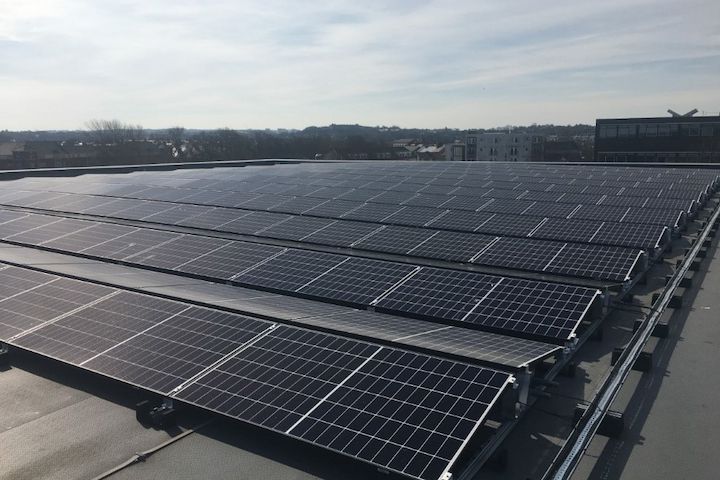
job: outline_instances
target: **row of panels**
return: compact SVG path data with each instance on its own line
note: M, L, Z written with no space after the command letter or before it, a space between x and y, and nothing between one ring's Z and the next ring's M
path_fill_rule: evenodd
M609 246L496 236L471 232L449 231L401 226L287 215L231 209L175 205L161 202L149 203L127 201L88 207L93 197L77 199L74 204L64 204L57 199L32 205L76 213L100 213L111 217L238 234L243 234L345 248L358 249L456 262L470 262L481 265L619 282L628 281L642 252L638 249ZM481 221L480 217L451 215L436 221L441 226L460 228ZM493 225L487 229L507 230L512 224L501 225L488 216L483 223ZM599 230L596 225L593 231L579 230L579 238ZM528 224L515 224L517 228L535 228ZM639 233L653 233L653 229L643 230ZM640 243L642 236L638 238L629 243ZM531 258L525 252L533 252ZM653 242L658 245L659 237ZM541 226L539 236L544 231Z
M512 378L507 373L418 353L279 324L27 270L0 266L0 338L11 344L137 386L344 454L389 470L420 479L438 479L446 473Z
M470 250L486 241L487 235L521 237L562 242L573 242L654 250L667 242L669 234L666 227L658 225L553 218L479 212L442 210L426 207L408 207L367 204L351 210L352 216L342 213L346 207L338 201L311 216L272 212L259 212L247 209L175 204L169 202L63 194L16 192L8 192L0 197L0 203L8 205L185 226L213 230L345 247L355 247L358 240L387 224L412 227L416 230L404 230L418 238L445 230L462 233L484 234L479 236L446 234L439 237L456 239L455 243L467 244ZM464 261L472 259L477 250L468 258L465 249L455 258L430 257L453 261ZM329 236L335 229L338 233L334 238ZM416 245L409 244L408 251ZM420 228L431 231L415 231ZM421 250L413 253L423 255ZM331 224L333 229L325 231Z
M596 196L538 191L521 193L509 190L494 190L463 196L455 196L436 193L417 193L400 190L385 191L299 185L274 191L248 183L244 188L231 192L204 187L204 182L192 188L186 186L182 188L140 185L76 183L52 184L45 182L24 183L24 187L32 191L48 191L109 196L239 208L326 217L374 221L380 221L375 210L389 217L404 207L433 209L436 216L443 210L459 210L540 217L563 218L663 225L673 228L682 224L686 215L694 211L698 204L697 199L630 197L600 195ZM370 204L373 214L369 219L364 211ZM19 201L23 198L8 194L8 199ZM65 198L58 195L59 201L73 201L71 196ZM21 185L8 184L12 188L20 188Z
M216 172L178 172L168 178L186 178L204 181L202 188L235 190L239 181L254 184L255 188L273 188L271 184L361 188L377 190L429 192L434 189L438 193L448 194L451 190L461 188L450 194L465 194L476 195L487 189L524 191L543 191L563 193L598 193L611 196L617 195L696 199L698 194L705 193L708 186L714 187L718 179L718 170L693 171L680 169L647 171L639 174L631 168L626 168L621 175L595 175L585 166L558 175L547 171L548 166L544 165L532 172L524 172L516 168L502 169L494 166L485 174L469 171L463 174L423 173L421 164L407 162L398 168L375 165L371 167L343 164L317 166L307 164L297 167L282 166L282 171L256 169L252 171L238 172L229 177ZM133 183L140 179L154 180L163 175L141 173L134 176ZM175 182L175 186L198 185ZM219 182L211 185L205 180L211 180Z
M65 193L88 194L192 204L230 207L316 216L366 220L361 212L370 205L389 216L398 211L401 207L434 209L435 216L445 210L450 211L456 210L555 218L571 218L583 220L603 220L624 223L644 223L676 227L682 224L687 214L693 212L699 204L694 200L686 200L662 198L654 199L635 197L601 197L597 202L583 203L589 199L572 194L563 194L564 201L554 202L545 200L548 192L535 192L518 199L505 197L494 194L458 197L427 193L385 192L354 190L338 197L335 190L325 191L327 187L304 194L298 191L282 193L254 192L227 192L205 189L135 186L112 186L104 185L91 189L85 184L76 189L71 184L46 188ZM314 188L300 185L297 190ZM57 196L62 201L67 197ZM379 220L374 217L367 220Z
M475 273L311 251L119 225L18 212L5 211L0 218L0 237L5 241L123 262L214 279L235 282L247 286L314 298L411 316L474 326L482 329L561 342L572 336L600 291L553 283L514 279Z
M573 193L600 193L611 195L622 193L632 196L643 196L646 190L650 197L658 197L661 192L673 193L692 190L701 193L706 186L713 186L717 183L718 171L709 170L671 169L622 167L612 172L606 168L598 169L588 166L562 169L562 173L548 165L537 165L529 169L519 164L511 166L470 164L454 172L437 163L432 164L377 162L371 166L347 163L330 165L304 164L300 166L282 166L282 172L276 173L277 169L257 169L235 172L229 177L225 174L232 169L216 169L212 171L178 171L171 174L141 173L135 175L127 182L138 183L136 179L151 179L153 185L163 185L157 180L166 177L173 179L186 178L202 182L202 188L217 188L223 190L235 190L238 181L252 182L257 187L272 183L291 185L313 185L337 187L369 188L377 190L421 190L425 185L442 189L437 193L446 193L452 188L462 187L506 190L551 191ZM188 185L175 181L174 186ZM218 182L211 185L207 180Z

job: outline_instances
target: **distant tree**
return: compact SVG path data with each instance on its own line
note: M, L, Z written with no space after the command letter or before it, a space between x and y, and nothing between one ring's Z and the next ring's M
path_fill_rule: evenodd
M140 125L126 124L116 119L110 120L98 119L94 119L86 122L86 127L92 139L97 143L106 145L119 144L124 142L141 140L145 139L144 128Z

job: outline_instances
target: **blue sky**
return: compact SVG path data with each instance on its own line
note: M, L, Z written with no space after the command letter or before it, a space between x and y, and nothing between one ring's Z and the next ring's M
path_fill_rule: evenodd
M0 0L0 129L76 129L92 118L115 118L153 128L181 125L192 128L300 128L331 123L394 124L406 127L491 127L509 124L594 122L597 117L664 115L666 109L720 112L720 0L608 0L602 1L454 0L310 0L216 0L196 1L174 0Z

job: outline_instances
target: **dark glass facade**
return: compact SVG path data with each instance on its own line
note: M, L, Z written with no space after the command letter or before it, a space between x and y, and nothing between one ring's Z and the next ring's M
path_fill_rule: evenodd
M595 141L595 160L601 162L671 162L676 163L699 162L720 162L720 116L705 116L703 117L669 117L647 118L601 119L596 120Z

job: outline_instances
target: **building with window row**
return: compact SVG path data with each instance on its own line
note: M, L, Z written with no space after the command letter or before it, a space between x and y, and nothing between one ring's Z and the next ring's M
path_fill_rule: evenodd
M596 119L595 146L595 160L602 162L720 162L720 116L697 116L686 115L680 116L646 118Z
M488 132L482 133L472 132L467 134L465 156L467 161L498 161L515 162L542 161L543 155L544 136L535 135L523 133L503 132Z

